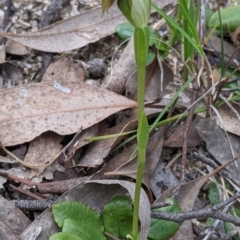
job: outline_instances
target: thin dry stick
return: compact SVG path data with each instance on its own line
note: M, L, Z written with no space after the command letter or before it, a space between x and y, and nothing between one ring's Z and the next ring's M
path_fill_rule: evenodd
M222 207L226 211L240 196L240 192L237 192L234 196L221 203L218 204L212 207L207 207L203 209L196 211L191 211L182 213L178 213L158 212L152 212L151 215L152 218L162 219L171 221L180 222L196 218L209 217L222 220L225 221L230 222L238 226L240 226L240 218L227 214L225 212L221 212Z
M39 196L38 196L35 194L29 191L24 190L19 187L13 186L15 185L10 184L10 186L12 189L25 195L36 200L42 200L43 198Z

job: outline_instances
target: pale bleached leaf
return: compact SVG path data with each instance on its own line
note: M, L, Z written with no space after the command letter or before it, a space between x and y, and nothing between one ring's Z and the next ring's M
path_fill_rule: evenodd
M67 83L60 83L56 81L52 83L38 83L28 84L0 91L0 140L4 146L8 146L20 144L29 141L38 136L42 133L49 130L57 133L61 135L71 134L80 130L87 128L100 121L112 114L121 110L128 108L136 107L136 102L104 89L85 84Z
M115 32L115 27L119 24L125 21L125 20L121 13L118 9L116 5L113 5L110 11L102 16L102 11L100 7L77 15L73 17L60 21L44 29L37 32L29 32L21 34L1 33L4 36L10 39L28 47L39 50L49 52L63 52L75 49L80 48L92 42L96 42L102 38L112 34Z
M21 34L1 33L0 34L1 35L19 43L28 47L39 50L49 52L63 52L75 49L80 48L92 42L95 42L101 39L114 33L117 25L126 21L125 17L121 13L116 4L113 4L109 10L107 14L102 15L102 11L101 7L85 12L68 19L60 21L40 31L36 32L30 32ZM175 4L177 0L156 0L154 1L160 9L169 4Z

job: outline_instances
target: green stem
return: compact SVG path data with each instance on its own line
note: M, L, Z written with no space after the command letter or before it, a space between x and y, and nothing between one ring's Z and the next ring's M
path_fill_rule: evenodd
M137 95L138 109L138 122L140 122L141 117L144 111L144 104L145 82L145 65L144 67L140 67L139 66L137 75L138 83L138 87L137 91L138 97Z
M136 28L134 34L134 43L135 59L137 64L138 70L137 76L138 80L138 134L137 132L138 152L137 173L134 198L133 225L132 234L134 240L137 240L138 230L138 221L139 209L140 197L142 178L146 157L146 151L148 140L149 128L146 116L144 112L145 84L145 68L147 57L149 45L149 31L148 27L144 27L146 28L140 29Z
M141 188L142 178L142 174L138 175L140 176L137 176L135 188L134 201L133 221L133 227L132 231L133 239L136 240L137 240L138 228L138 217L139 213L140 197ZM145 160L146 152L140 152L138 147L138 160L137 169L137 173L143 173L145 162Z
M138 227L139 204L140 200L140 193L141 189L142 175L144 168L146 155L144 151L138 147L138 154L137 171L137 175L135 188L134 201L133 223L133 239L135 240L137 239ZM142 67L138 69L138 119L139 127L141 127L140 125L141 117L144 111L144 100L145 80L145 66L143 69Z

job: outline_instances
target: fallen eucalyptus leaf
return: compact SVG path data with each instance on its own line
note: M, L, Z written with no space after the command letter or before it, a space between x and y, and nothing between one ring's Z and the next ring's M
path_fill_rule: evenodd
M3 90L0 91L0 126L2 130L0 134L0 140L4 146L9 146L16 145L24 142L28 142L42 133L50 130L62 135L70 134L89 127L110 115L126 108L136 107L136 103L124 97L111 92L107 90L98 88L87 84L65 83L55 82L51 83L34 83Z
M92 42L95 42L115 32L115 27L126 20L119 10L115 3L113 5L107 14L102 15L102 11L101 7L85 12L68 19L60 21L52 25L37 32L29 32L21 34L4 33L0 33L0 35L19 43L25 46L35 49L48 52L63 52L75 49L80 48ZM164 1L162 0L155 0L154 2L161 8L169 4L173 4L177 1L173 0ZM104 10L108 10L106 6Z
M52 25L37 32L29 32L21 34L1 33L1 35L19 43L25 46L35 49L48 52L63 52L75 49L80 48L92 42L96 42L102 38L114 33L115 27L118 24L124 21L124 18L118 9L116 5L113 5L110 12L102 17L101 11L100 7L77 15L73 17L58 22Z

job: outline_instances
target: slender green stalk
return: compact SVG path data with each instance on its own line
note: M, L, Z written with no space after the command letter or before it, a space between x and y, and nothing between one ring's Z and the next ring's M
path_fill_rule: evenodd
M137 173L135 189L134 198L133 224L132 234L133 240L137 240L138 228L138 221L140 197L142 178L143 173L146 159L146 151L148 140L149 132L149 128L146 115L144 111L145 87L145 68L147 57L149 45L149 28L145 27L140 29L136 27L134 34L134 45L135 59L137 64L138 72L137 76L138 80L138 128L137 132L138 152Z
M137 170L137 174L135 190L134 197L134 202L133 221L133 228L132 233L133 239L137 239L138 225L139 204L140 200L140 194L142 178L142 173L144 169L145 161L145 153L138 146L138 155ZM144 99L145 79L145 67L143 68L138 68L138 72L137 76L138 80L138 123L140 123L140 120L144 110Z
M146 151L142 151L138 149L138 158L137 169L137 173L142 173L138 175L136 181L134 197L134 203L133 218L133 222L132 235L134 240L137 240L138 228L138 222L139 216L138 218L139 213L140 199L141 186L142 180L142 174L144 170L146 154Z

